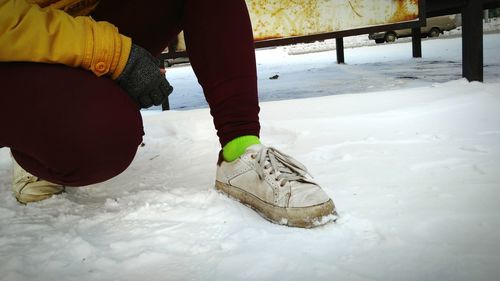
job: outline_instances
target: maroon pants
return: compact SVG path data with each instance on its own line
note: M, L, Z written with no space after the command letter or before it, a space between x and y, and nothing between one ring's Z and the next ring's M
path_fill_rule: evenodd
M10 147L13 155L20 165L33 174L49 181L70 186L80 186L100 182L113 177L125 170L131 162L142 139L143 132L141 116L135 105L123 90L111 79L95 76L90 72L65 66L35 63L0 63L0 146ZM243 135L259 135L256 71L252 32L247 9L243 0L198 1L194 0L107 0L101 2L93 15L93 19L109 21L119 27L121 33L130 36L134 43L144 47L157 56L180 31L184 30L187 48L192 66L203 89L222 145L234 138Z

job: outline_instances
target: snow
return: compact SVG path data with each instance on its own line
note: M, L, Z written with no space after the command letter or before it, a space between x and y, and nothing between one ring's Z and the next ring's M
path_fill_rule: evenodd
M427 86L462 78L462 61L461 38L455 36L462 33L460 29L453 30L438 38L423 39L422 46L423 59L412 59L411 39L406 38L400 39L396 43L376 45L364 35L345 38L345 45L357 48L345 48L346 65L337 65L335 51L315 52L320 45L333 44L320 42L282 47L257 51L260 101L273 101L294 98L302 98L351 93L360 93ZM168 80L175 84L175 93L170 100L171 107L175 109L187 109L207 107L201 87L192 84L196 79L191 68L181 66L168 69ZM485 81L495 81L500 79L500 67L498 56L498 34L484 35L484 61ZM485 32L500 32L500 19L493 19L484 25ZM302 53L309 52L302 55L293 55L297 49ZM276 75L279 79L268 79Z
M346 50L346 65L336 65L334 51L289 56L286 47L258 51L261 99L262 140L303 162L335 202L340 216L336 223L308 230L273 225L251 210L214 190L215 163L219 147L208 110L190 68L181 65L168 70L167 75L176 90L172 98L173 112L144 111L145 143L128 170L109 181L83 188L68 188L67 192L45 201L24 206L17 203L11 194L11 168L9 150L0 148L0 280L316 280L497 280L500 273L500 215L498 202L500 191L500 33L485 35L485 83L470 83L461 78L460 37L423 41L423 59L411 59L411 45L407 43L360 47ZM278 73L278 80L267 79Z

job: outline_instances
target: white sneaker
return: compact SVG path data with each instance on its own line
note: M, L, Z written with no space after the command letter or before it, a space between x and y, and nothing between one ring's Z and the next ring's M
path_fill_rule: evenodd
M306 177L307 169L298 161L274 148L259 144L250 146L240 158L232 162L226 162L220 157L217 169L216 180L216 188L255 210L266 219L274 223L296 227L309 228L325 224L336 219L336 215L334 203L318 185Z
M51 197L53 195L62 193L65 189L64 186L48 182L33 175L26 171L13 159L13 191L16 198L20 203L27 204L27 203L40 201Z

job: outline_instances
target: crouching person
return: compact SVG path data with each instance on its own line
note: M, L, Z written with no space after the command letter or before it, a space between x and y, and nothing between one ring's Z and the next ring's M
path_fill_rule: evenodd
M300 163L276 149L261 144L259 137L260 132L256 66L251 25L245 2L241 0L220 0L216 5L211 1L177 0L120 1L74 0L65 1L43 0L0 0L0 80L2 84L0 120L0 146L10 147L14 160L14 193L18 201L26 203L42 200L64 191L64 186L82 186L101 182L117 175L128 167L142 141L143 131L140 109L161 104L173 90L155 58L180 31L184 30L187 49L193 69L204 92L222 148L217 166L216 188L250 206L265 218L275 223L301 227L311 227L328 222L322 218L336 214L333 202L321 188L307 177L307 169Z

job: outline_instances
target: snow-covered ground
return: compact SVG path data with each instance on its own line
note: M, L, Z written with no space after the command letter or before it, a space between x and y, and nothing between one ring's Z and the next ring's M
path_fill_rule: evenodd
M0 149L0 280L326 280L497 280L500 274L500 34L485 35L485 83L469 83L461 78L461 38L430 40L423 41L423 59L411 59L411 43L370 46L346 50L347 65L336 65L334 51L290 56L284 48L258 51L261 96L264 101L261 105L262 140L285 151L303 162L335 201L340 217L337 223L309 230L291 228L271 224L249 209L213 190L215 163L219 147L208 110L189 67L176 67L168 70L167 76L177 90L172 97L172 107L188 109L165 112L144 111L145 146L140 148L130 168L118 177L103 183L83 188L68 188L67 192L46 201L25 206L17 204L10 191L10 159L8 149ZM278 79L267 79L278 73Z

